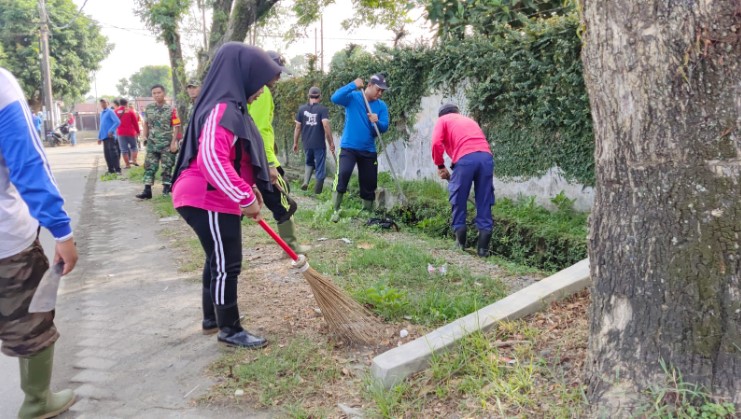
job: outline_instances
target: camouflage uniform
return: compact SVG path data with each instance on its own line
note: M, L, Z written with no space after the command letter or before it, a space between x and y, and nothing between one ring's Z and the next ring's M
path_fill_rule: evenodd
M15 255L0 260L0 341L2 341L2 352L8 356L25 357L33 355L52 345L60 337L53 322L54 316L54 311L43 313L27 313L32 298L49 264L38 239L29 247Z
M154 181L154 176L161 162L161 175L163 185L169 185L171 181L172 170L176 160L176 153L172 153L169 149L173 136L173 127L180 124L177 114L174 108L166 103L159 107L155 102L147 106L144 111L145 121L148 127L148 135L146 147L147 152L144 165L145 171L143 180L145 185L152 185Z

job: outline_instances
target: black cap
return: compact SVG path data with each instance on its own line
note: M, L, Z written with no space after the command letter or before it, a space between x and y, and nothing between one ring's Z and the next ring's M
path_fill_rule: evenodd
M383 74L379 73L372 75L369 81L369 83L377 86L381 89L384 90L388 89L388 85L386 84L386 80Z
M281 72L291 75L292 74L285 66L285 60L283 56L277 52L275 51L269 50L271 51L266 51L267 53L274 62L281 68Z
M438 117L451 113L459 113L459 109L458 106L452 103L447 103L442 105L439 109L438 113Z
M315 86L314 86L310 88L308 92L308 96L311 98L317 98L321 97L321 92L319 88Z

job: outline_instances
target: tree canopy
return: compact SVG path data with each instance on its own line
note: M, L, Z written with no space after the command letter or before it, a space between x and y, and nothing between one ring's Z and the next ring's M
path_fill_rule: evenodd
M173 90L172 79L172 71L169 65L149 65L141 68L127 79L121 79L117 85L118 93L123 96L140 97L146 97L151 95L151 87L156 84L160 84L164 86L168 93L172 94Z
M101 61L106 58L112 48L97 23L84 14L79 12L72 0L47 0L47 9L51 23L49 39L50 49L50 64L52 79L52 87L55 97L78 98L90 89L90 72L98 69ZM31 105L35 106L41 99L41 80L39 14L36 0L0 0L0 52L0 62L15 75Z

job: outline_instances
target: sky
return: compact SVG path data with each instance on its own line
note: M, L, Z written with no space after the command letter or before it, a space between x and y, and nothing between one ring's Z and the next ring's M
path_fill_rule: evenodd
M169 65L169 58L165 46L144 25L140 18L134 14L134 1L88 0L73 0L78 7L84 6L83 12L101 24L103 34L115 45L111 53L101 64L101 69L95 72L91 90L87 95L118 95L116 85L121 78L128 78L142 67L149 65ZM379 42L391 45L393 37L392 32L377 28L360 28L350 32L343 30L340 23L343 19L350 17L353 12L351 0L339 0L324 11L324 65L326 69L332 56L350 43L359 44L370 50ZM280 51L287 59L315 51L314 26L310 26L307 31L308 36L287 47L279 36L267 37L259 44L263 49ZM411 28L410 40L430 34L428 28ZM196 60L192 60L187 68L193 68ZM193 53L186 49L185 54Z

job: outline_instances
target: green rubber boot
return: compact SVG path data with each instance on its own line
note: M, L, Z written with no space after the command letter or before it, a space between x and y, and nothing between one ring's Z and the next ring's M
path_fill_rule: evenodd
M374 201L372 200L363 200L363 210L367 212L373 212Z
M301 190L307 191L309 183L313 172L314 171L314 167L310 166L305 166L305 171L303 184L301 186Z
M50 386L53 364L54 344L39 353L27 358L19 358L20 368L21 387L25 394L25 398L17 416L22 419L31 418L44 419L56 416L67 410L75 402L75 395L73 391L68 389L55 393L50 392Z
M282 223L278 224L278 231L281 238L298 254L304 254L310 250L309 247L300 245L296 236L295 231L295 224L293 218L292 218Z
M340 208L344 193L334 192L332 199L332 206L333 204L334 211L331 217L331 222L338 222L340 218Z

